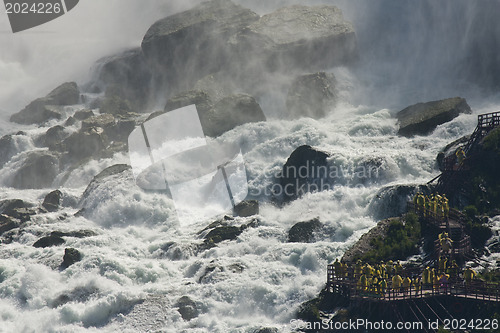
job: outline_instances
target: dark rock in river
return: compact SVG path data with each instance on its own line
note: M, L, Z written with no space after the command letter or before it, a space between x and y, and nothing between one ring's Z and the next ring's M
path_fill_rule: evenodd
M30 153L22 165L17 171L12 180L11 186L18 189L36 189L50 187L52 183L59 172L59 161L57 156L53 153L46 151L35 151Z
M289 71L293 69L316 70L348 63L357 58L357 46L356 37L352 25L344 20L341 10L333 6L307 6L297 5L278 9L272 13L263 16L257 21L251 24L234 37L232 41L239 53L240 60L245 60L250 64L254 64L261 59L263 63L257 66L264 65L267 70L280 70Z
M56 126L49 128L46 132L39 140L42 145L49 148L51 150L56 150L59 144L60 145L63 141L63 140L67 138L70 134L66 131L64 127L60 125L56 125Z
M211 110L207 112L204 118L201 118L203 130L205 134L212 137L216 137L238 126L248 123L255 122L266 121L266 118L260 106L252 96L244 94L236 94L224 98L217 102Z
M136 108L140 111L147 106L146 104L150 93L152 74L148 65L140 48L129 50L120 54L105 58L97 62L101 65L98 66L97 80L96 84L100 90L105 90L107 95L110 96L109 90L113 90L113 94L125 101L129 103L133 103Z
M179 312L184 320L188 321L195 318L199 316L199 311L196 304L192 299L187 296L183 296L175 302L175 307L177 307Z
M4 165L8 162L10 161L10 159L18 153L20 149L18 147L18 141L19 135L25 135L23 134L9 134L0 138L0 167Z
M281 195L282 199L286 202L293 200L305 193L309 192L320 191L329 185L329 178L327 162L329 155L325 152L315 149L308 145L304 145L297 148L290 156L284 165L281 173L278 177L280 184L281 193L276 194Z
M63 258L63 261L60 267L64 269L72 265L77 262L81 261L82 257L81 253L76 249L72 248L66 248L65 251Z
M80 94L79 90L75 82L68 82L61 85L52 91L45 97L37 99L32 102L21 111L11 116L10 121L22 124L40 124L52 119L61 119L62 115L57 106L71 105L79 103Z
M34 247L39 248L43 248L61 245L65 243L64 239L56 235L51 235L49 236L43 237L36 241L33 245Z
M20 225L20 221L16 219L6 215L2 214L0 214L0 235L1 235L6 232L19 227Z
M75 119L80 120L84 120L89 118L93 116L94 116L94 112L92 110L84 109L76 112L75 113L73 116Z
M63 195L61 191L57 190L55 190L46 195L42 204L42 206L50 212L53 212L58 210Z
M404 136L423 135L428 134L434 130L439 125L452 120L462 113L472 113L470 106L467 103L465 99L458 97L424 103L419 103L408 107L397 113L396 117L398 120L400 128L397 134Z
M256 200L246 200L241 202L234 207L234 210L235 216L246 217L259 214L259 202Z
M95 176L89 184L85 190L80 200L80 204L84 203L86 199L90 196L91 192L99 188L100 185L105 182L106 178L131 170L131 166L124 164L116 164L105 169Z
M324 225L316 218L309 221L299 222L292 226L288 233L288 242L292 242L309 243L314 241L314 232L319 231Z
M197 80L207 75L218 71L229 62L231 55L231 49L228 42L229 38L259 18L257 14L228 0L213 0L202 3L191 9L160 20L153 24L147 32L142 42L142 49L155 74L159 77L161 81L170 83L169 90L175 93L192 87Z
M286 104L291 118L295 118L303 116L307 116L316 119L324 117L333 106L336 101L336 96L334 87L335 81L334 75L330 73L320 72L319 73L303 75L298 77L293 81L288 93Z

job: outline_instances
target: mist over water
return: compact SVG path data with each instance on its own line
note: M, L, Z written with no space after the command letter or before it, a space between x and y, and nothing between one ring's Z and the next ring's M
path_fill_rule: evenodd
M136 332L162 328L167 332L251 332L263 326L276 327L285 332L290 331L289 323L301 303L315 296L324 285L326 264L338 257L376 222L374 216L397 214L394 208L380 205L386 212L374 212L369 208L382 188L397 184L423 184L438 174L435 157L444 146L475 129L477 114L498 110L500 100L494 89L498 88L500 21L495 17L500 4L496 1L461 1L359 0L311 1L307 5L333 4L342 9L347 20L353 23L358 39L360 58L352 67L332 68L338 82L340 101L323 119L280 120L276 110L264 109L268 122L247 124L221 135L220 141L238 143L245 155L250 197L261 201L259 225L242 233L237 239L199 253L194 248L206 233L198 233L213 221L202 221L187 229L176 219L173 201L162 195L143 191L135 186L132 173L126 172L114 176L84 199L86 217L74 217L81 195L95 174L114 164L131 162L126 154L90 162L56 178L52 188L61 188L66 200L62 211L37 216L12 243L0 245L0 332L38 331L77 332ZM190 7L200 1L178 1L86 0L65 16L46 25L16 35L10 34L6 14L0 16L0 134L14 133L23 128L29 135L14 136L18 154L0 170L1 199L18 198L40 205L49 190L14 190L7 185L29 150L36 149L34 142L48 127L20 126L6 121L10 115L65 81L87 82L96 59L139 45L144 34L155 20ZM309 193L281 208L273 204L272 187L284 163L297 147L307 144L331 154L327 161L329 167L347 170L328 191ZM409 139L395 135L398 129L394 113L411 104L454 96L466 97L473 110L473 115L462 115L438 128L428 136ZM287 243L288 231L295 223L317 218L326 226L313 243ZM67 237L64 247L33 248L33 242L55 230L93 230L97 236L85 238ZM262 15L284 5L297 4L291 0L273 1L238 0L242 4ZM175 302L186 294L194 301L200 313L198 317L188 322L182 319ZM63 271L58 270L65 247L74 247L84 254L83 260ZM371 161L380 163L379 172L360 183L352 174L356 167ZM238 218L227 223L237 226L248 223L248 219Z

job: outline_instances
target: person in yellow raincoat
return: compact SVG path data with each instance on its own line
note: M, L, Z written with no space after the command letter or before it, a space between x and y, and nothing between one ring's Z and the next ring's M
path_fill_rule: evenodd
M408 292L411 285L411 279L409 277L405 277L402 282L402 284L403 290L405 294Z
M335 277L338 279L342 278L341 277L341 268L342 264L339 262L338 257L333 264L334 268Z
M366 291L367 290L368 282L367 278L365 274L362 274L358 282L358 289L362 291Z
M422 282L425 287L427 287L431 284L430 273L431 272L429 267L427 267L423 270L422 275Z
M476 273L472 268L468 267L464 272L464 276L466 284L470 284L476 275Z
M397 274L393 276L392 281L392 287L395 292L397 292L401 289L401 285L403 281L403 280L400 275Z
M463 163L466 157L464 150L461 147L457 149L456 153L455 153L457 158L458 166L461 166Z

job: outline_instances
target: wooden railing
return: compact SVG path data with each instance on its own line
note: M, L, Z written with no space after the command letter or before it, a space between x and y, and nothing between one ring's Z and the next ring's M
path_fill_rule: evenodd
M427 297L446 296L462 297L487 301L500 302L500 283L490 283L474 280L467 282L459 278L452 279L445 283L441 283L417 286L411 285L406 288L401 287L394 288L390 279L387 280L387 287L384 291L379 287L373 286L361 287L353 277L352 272L342 276L336 276L333 265L328 266L327 288L329 292L340 294L346 297L353 298L362 298L387 301L411 299Z

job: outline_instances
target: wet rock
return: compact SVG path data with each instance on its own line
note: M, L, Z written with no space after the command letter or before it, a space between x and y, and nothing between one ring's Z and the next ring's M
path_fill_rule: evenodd
M11 230L19 227L20 225L20 221L16 219L6 215L2 214L0 214L0 235Z
M211 101L216 102L227 96L233 95L235 91L235 87L233 78L231 73L225 72L217 72L219 73L210 74L197 81L193 89L202 91L208 95Z
M133 111L133 107L129 101L119 96L113 95L109 96L106 96L102 103L100 107L100 111L102 114L119 115L124 115Z
M98 79L94 88L100 91L106 91L107 96L114 95L129 103L133 103L130 106L141 111L140 106L145 107L148 98L151 92L151 84L152 74L150 69L140 48L135 48L113 56L104 58L98 61L99 74L96 75Z
M110 128L114 126L115 124L115 118L112 114L104 113L106 114L102 114L90 117L82 121L82 130L83 130L95 127L99 127L104 129L105 130Z
M236 94L224 98L217 102L211 110L206 113L205 117L200 118L204 133L209 136L216 137L238 126L248 123L255 122L266 121L266 118L260 106L252 96L244 94Z
M233 226L220 226L213 229L205 236L204 244L217 244L225 240L235 240L241 234L243 230L239 227Z
M299 222L292 226L288 233L288 242L310 243L314 241L314 232L320 230L324 225L316 218L309 221Z
M50 212L53 212L58 210L63 195L61 191L59 190L55 190L46 195L42 204L42 206Z
M289 89L286 104L289 114L291 118L308 117L317 119L324 117L336 102L335 86L335 76L330 73L320 72L318 73L303 75L296 78Z
M80 94L79 90L75 82L68 82L61 85L52 91L47 96L35 100L19 112L11 116L10 121L22 124L40 124L52 119L61 119L62 115L56 106L60 106L77 104L79 102Z
M7 213L7 215L17 219L21 221L23 223L31 220L31 216L36 215L36 211L34 209L24 208L14 208Z
M170 83L170 89L177 92L193 86L197 80L209 74L217 72L230 61L232 53L231 47L228 42L229 38L260 17L255 13L228 0L213 0L202 3L191 9L160 20L153 24L147 32L142 42L142 49L148 61L153 67L155 75L162 77L162 81Z
M212 108L213 104L211 99L209 95L205 91L197 90L190 90L178 94L168 99L164 109L164 111L171 111L183 107L190 105L195 104L198 111L201 117Z
M64 126L74 126L72 125L76 124L77 120L72 116L71 116L65 121Z
M325 152L315 149L308 145L303 145L294 150L284 165L278 179L280 183L280 193L275 194L280 197L284 202L288 202L297 198L303 194L308 192L321 191L329 184L329 175L327 161L329 155Z
M190 320L195 318L199 316L199 311L196 304L192 299L187 296L183 296L175 302L175 307L177 307L179 312L184 320L186 321L190 321Z
M70 135L65 129L63 126L57 125L53 127L47 130L47 131L39 140L41 145L47 147L51 150L57 150L57 148L63 141L65 139Z
M9 215L12 210L16 209L29 208L33 207L33 204L24 201L20 199L8 199L0 201L0 214L4 214Z
M357 58L357 46L356 37L352 25L344 20L341 10L333 6L316 6L312 7L297 5L278 9L272 13L263 16L236 35L231 41L239 52L240 59L246 59L249 64L255 64L257 59L262 59L260 66L264 65L269 70L281 70L288 71L299 68L307 70L317 70L323 68L330 68L337 65L348 63Z
M109 142L107 137L104 132L104 129L100 127L92 127L83 129L78 132L73 134L64 140L61 148L64 151L68 152L69 159L75 161L91 157L96 157L108 146Z
M384 219L401 215L407 211L407 203L412 200L413 196L418 192L422 192L423 194L428 195L432 192L432 185L421 185L415 184L413 185L400 185L388 186L381 189L370 203L369 210L375 219L378 220Z
M11 186L18 189L37 189L49 187L52 183L59 172L59 161L56 154L46 151L35 151L30 153L17 172L15 174L12 180Z
M256 200L245 200L236 205L234 209L235 216L246 217L259 214L259 202Z
M61 268L65 269L77 262L81 261L82 257L81 253L76 249L72 248L66 248L65 251L63 258L63 261L61 265Z
M19 135L18 134L14 135L10 134L4 136L0 138L0 166L2 166L9 162L11 158L17 154L19 150L17 147L17 141L15 136Z
M43 237L36 241L33 245L36 248L43 248L61 245L65 243L64 239L58 236L54 235L50 235L50 236Z
M95 176L89 184L85 190L80 200L80 205L88 198L92 191L93 191L99 187L101 183L105 182L106 178L131 170L131 166L124 164L116 164L105 169ZM81 214L85 213L84 207Z
M94 116L94 112L92 110L84 109L76 112L75 113L73 116L75 119L82 121L89 118Z
M399 129L398 134L404 136L410 137L416 135L423 135L428 134L434 130L439 125L450 121L462 113L470 114L472 111L464 98L457 97L424 103L419 103L408 107L397 113L396 117L397 117L399 124Z

